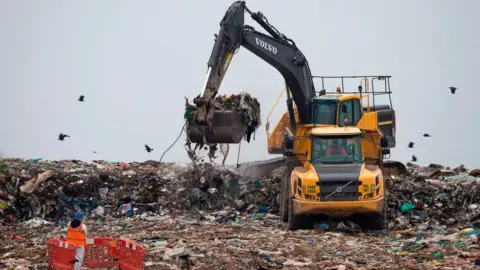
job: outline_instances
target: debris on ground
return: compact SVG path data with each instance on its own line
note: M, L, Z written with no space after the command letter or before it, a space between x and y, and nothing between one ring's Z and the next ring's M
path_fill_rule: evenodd
M278 203L283 169L279 168L261 177L244 177L234 168L213 164L161 163L154 161L127 163L112 161L100 161L84 162L76 160L48 161L37 160L5 159L0 163L0 224L3 244L0 248L0 266L9 269L45 269L45 243L49 238L65 236L70 216L78 209L84 210L91 237L124 237L138 242L146 247L145 269L392 269L396 267L403 269L473 269L478 258L480 227L479 179L472 170L461 168L450 170L440 166L422 167L410 164L406 175L390 175L386 177L389 231L388 235L363 230L351 221L326 220L316 224L312 230L287 231L278 214Z

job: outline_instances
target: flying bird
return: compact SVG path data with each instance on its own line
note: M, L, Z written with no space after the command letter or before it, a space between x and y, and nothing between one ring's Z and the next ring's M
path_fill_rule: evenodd
M78 100L78 101L83 102L84 102L84 97L85 99L84 95L81 95Z
M97 154L97 152L95 151L92 152L95 154Z
M416 162L417 161L417 157L414 155L412 155L412 162Z
M453 86L451 86L450 89L451 93L454 94L455 94L455 92L457 88Z
M145 144L145 147L146 151L150 153L150 152L154 150L154 149L149 147L149 146Z
M425 133L424 135L423 133L423 137L431 137L429 134Z
M63 141L66 137L70 137L71 136L61 133L60 133L58 137L59 140Z
M408 148L413 148L414 144L414 142L410 142L408 145Z

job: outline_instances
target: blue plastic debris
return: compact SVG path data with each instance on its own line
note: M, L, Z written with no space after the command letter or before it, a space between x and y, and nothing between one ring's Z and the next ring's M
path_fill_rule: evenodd
M262 253L262 256L265 257L265 258L269 263L271 259L271 257L269 254L263 253Z
M258 212L261 213L266 213L268 212L268 208L266 206L262 205L261 205L259 206L258 207Z
M472 231L470 231L464 234L465 236L474 235L480 235L480 229L476 229Z

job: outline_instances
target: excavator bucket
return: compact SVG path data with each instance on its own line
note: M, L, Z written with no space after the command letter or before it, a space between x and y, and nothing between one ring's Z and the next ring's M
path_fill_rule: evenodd
M231 144L235 144L240 143L245 136L246 135L248 126L245 122L245 112L242 110L216 110L213 115L212 126L210 127L205 124L200 124L195 121L195 110L192 110L187 117L187 123L186 130L189 140L194 143L204 143Z

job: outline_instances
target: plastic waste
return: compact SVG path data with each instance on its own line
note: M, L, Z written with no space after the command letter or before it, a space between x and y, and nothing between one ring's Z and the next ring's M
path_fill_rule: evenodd
M408 202L406 203L404 203L401 207L401 212L406 213L406 212L410 212L411 210L415 209L415 205L411 204L413 203Z

